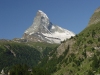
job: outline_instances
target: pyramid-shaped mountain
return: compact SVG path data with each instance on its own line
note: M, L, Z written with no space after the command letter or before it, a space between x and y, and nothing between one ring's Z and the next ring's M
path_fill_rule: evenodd
M76 35L72 32L66 29L60 27L51 23L48 17L43 11L39 10L38 11L36 17L34 19L33 23L24 33L23 37L21 38L26 39L29 41L40 42L55 43L61 43L59 42L66 40L64 39L68 39L72 36L74 36Z

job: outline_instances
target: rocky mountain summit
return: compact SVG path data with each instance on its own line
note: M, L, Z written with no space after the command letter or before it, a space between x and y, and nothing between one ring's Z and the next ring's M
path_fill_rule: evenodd
M56 25L52 24L52 21L51 23L48 17L43 11L39 10L38 11L36 17L34 19L33 23L24 33L23 37L21 38L26 39L29 41L40 42L55 43L61 43L59 42L66 40L64 39L68 39L72 36L76 36L75 35L74 33L70 31L60 27Z
M94 13L90 19L89 24L88 22L88 26L93 25L91 24L95 24L99 22L100 22L100 7L98 8L94 11Z

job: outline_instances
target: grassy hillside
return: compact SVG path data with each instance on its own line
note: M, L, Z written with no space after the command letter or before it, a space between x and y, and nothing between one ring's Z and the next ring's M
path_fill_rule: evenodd
M13 41L7 40L0 40L0 72L2 69L9 70L10 67L15 65L18 64L25 64L29 66L30 67L36 66L41 60L42 59L48 55L51 50L52 50L57 46L59 45L55 44L41 43L37 42L37 43L32 42L22 43L18 43Z
M49 73L52 75L91 75L100 74L100 23L98 23L93 25L92 25L83 30L82 32L74 37L73 37L70 39L61 44L57 49L52 51L48 56L49 57L44 58L42 62L40 63L39 67L41 67L45 69ZM59 52L62 51L63 51L63 54L62 54L58 56L58 52ZM70 41L72 43L67 43ZM60 51L59 50L60 47Z
M12 66L16 64L24 64L22 63L29 65L29 66L33 66L37 64L40 59L40 52L35 49L35 48L28 46L24 44L12 42L9 42L5 41L7 42L1 41L0 42L0 70L4 68L6 68Z
M71 55L66 56L66 57L63 61L65 62L62 62L61 66L63 66L60 70L53 74L56 75L62 75L60 74L64 75L68 74L66 75L91 75L100 74L100 23L96 23L98 24L90 25L92 26L88 27L81 32L80 34L73 38L76 42L73 44L74 48L73 47L73 52L69 54ZM69 60L70 58L70 62Z
M35 48L36 49L40 52L42 53L46 48L51 48L52 49L59 46L59 44L52 44L44 42L27 42L26 44L30 46Z

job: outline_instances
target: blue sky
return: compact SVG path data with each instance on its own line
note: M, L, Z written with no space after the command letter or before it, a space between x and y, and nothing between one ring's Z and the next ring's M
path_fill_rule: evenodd
M38 10L41 10L47 14L49 18L52 23L60 26L71 31L72 31L77 34L83 30L87 25L89 21L90 18L94 12L96 8L98 8L100 5L100 0L0 0L0 39L6 39L21 38L25 30L32 25L34 17L35 17Z

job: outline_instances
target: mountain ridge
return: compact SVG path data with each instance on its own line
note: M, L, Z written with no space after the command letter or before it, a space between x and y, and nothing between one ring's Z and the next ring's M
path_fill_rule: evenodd
M60 42L70 38L71 36L75 36L75 34L74 33L70 31L60 27L56 25L52 24L52 21L51 23L48 17L43 11L39 10L38 11L36 17L34 19L33 23L24 33L24 34L22 38L25 39L26 39L37 42L41 42L56 43L60 43Z
M91 17L89 22L88 25L89 26L93 24L97 24L96 23L100 22L100 7L98 7L94 12L94 13Z

